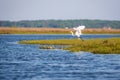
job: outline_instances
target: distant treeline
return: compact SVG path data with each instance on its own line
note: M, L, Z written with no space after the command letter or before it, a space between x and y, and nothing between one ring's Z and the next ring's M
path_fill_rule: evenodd
M79 19L81 20L30 20L16 21L0 21L0 27L42 27L57 28L69 28L74 27L80 25L84 25L88 28L101 28L105 27L105 28L109 27L117 29L120 29L120 21L116 21L102 20L89 20L85 19L83 20Z

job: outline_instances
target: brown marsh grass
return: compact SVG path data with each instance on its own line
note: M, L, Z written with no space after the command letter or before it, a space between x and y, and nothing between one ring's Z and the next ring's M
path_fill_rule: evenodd
M0 27L0 34L70 34L70 30L71 31L74 29L70 29L58 28L26 28L22 27L18 28L2 27ZM83 34L120 34L120 29L109 29L95 28L89 28L91 29L87 28L81 32L85 33Z

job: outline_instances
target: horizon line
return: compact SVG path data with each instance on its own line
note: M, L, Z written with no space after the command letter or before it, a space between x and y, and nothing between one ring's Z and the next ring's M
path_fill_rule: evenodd
M25 20L0 20L1 21L8 21L13 22L26 21L34 21L45 20L43 21L52 20L56 20L54 21L63 20L95 20L108 21L120 21L120 20L113 20L101 19L32 19L34 20L30 19L32 20L28 19L23 19Z

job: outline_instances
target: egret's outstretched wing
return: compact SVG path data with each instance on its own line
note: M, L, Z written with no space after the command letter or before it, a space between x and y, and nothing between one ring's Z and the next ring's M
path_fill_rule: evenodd
M81 30L85 29L85 26L79 26L78 25L77 30Z
M72 28L77 31L77 30L81 30L85 29L85 26L80 26Z

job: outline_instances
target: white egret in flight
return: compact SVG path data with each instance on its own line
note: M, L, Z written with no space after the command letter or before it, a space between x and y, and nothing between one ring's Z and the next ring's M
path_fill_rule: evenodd
M85 29L85 26L80 26L72 28L75 30L75 33L71 31L72 35L75 36L76 36L82 40L83 40L80 35L82 35L81 30Z

